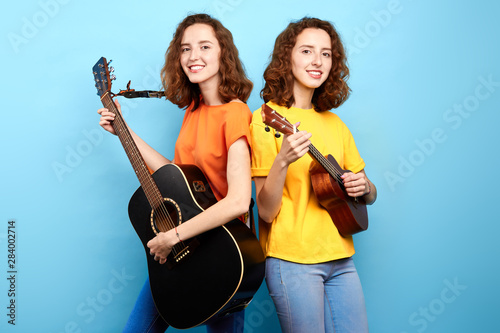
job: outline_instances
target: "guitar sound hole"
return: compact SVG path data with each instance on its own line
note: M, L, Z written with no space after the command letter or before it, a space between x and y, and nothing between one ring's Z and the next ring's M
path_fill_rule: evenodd
M176 202L169 198L164 198L163 204L155 209L151 213L151 224L153 231L157 234L160 232L165 232L172 229L180 223L179 221L182 221L182 216L181 211L179 207Z

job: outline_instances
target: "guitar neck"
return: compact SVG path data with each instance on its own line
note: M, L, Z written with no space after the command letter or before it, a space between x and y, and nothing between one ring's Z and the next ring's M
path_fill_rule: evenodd
M121 114L117 109L109 93L107 91L101 98L102 103L107 109L115 114L115 119L112 123L115 132L119 138L124 149L140 182L141 186L144 191L149 203L153 208L161 205L163 201L163 198L147 167L147 166L130 132L127 127L125 122Z

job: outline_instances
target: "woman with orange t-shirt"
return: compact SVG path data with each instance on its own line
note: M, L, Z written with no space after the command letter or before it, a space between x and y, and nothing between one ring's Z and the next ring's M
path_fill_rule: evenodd
M130 129L130 131L147 165L153 172L168 163L185 164L194 164L204 172L218 202L176 228L160 233L147 243L150 253L159 264L164 264L173 246L182 239L186 240L224 224L248 212L251 196L250 155L249 144L250 139L249 126L251 119L251 112L245 103L249 96L253 85L246 76L230 32L218 21L205 14L197 14L186 17L179 25L166 53L166 61L161 73L166 98L181 108L187 108L179 135L175 147L175 155L172 161L164 157L146 143ZM169 326L159 315L153 301L147 280L123 332L164 332ZM233 315L209 321L207 325L208 332L243 332L243 310ZM102 108L97 111L101 115L100 125L112 134L116 134L111 124L115 117L108 109Z

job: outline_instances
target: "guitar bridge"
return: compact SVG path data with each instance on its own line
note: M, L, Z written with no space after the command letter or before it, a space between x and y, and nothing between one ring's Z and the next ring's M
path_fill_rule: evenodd
M186 246L185 243L187 242L183 242L174 246L170 255L166 263L167 267L170 269L181 263L191 256L199 245L200 244L197 238L192 238Z
M175 261L178 262L182 260L182 259L190 254L190 248L191 247L187 246L179 253L174 256Z

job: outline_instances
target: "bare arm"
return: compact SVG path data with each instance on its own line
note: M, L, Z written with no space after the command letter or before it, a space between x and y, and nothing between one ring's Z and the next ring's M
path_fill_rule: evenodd
M251 188L250 157L248 145L244 138L240 138L230 146L228 153L227 175L228 187L228 192L225 198L224 198L200 214L181 224L177 229L179 236L182 240L186 240L204 232L224 224L242 215L248 211L251 197ZM159 260L161 264L165 263L166 259L172 248L179 240L174 230L161 233L146 244L150 249L150 253L155 256L155 260Z
M284 137L280 151L275 159L267 177L256 177L254 180L256 187L256 199L260 218L269 223L271 223L280 211L285 180L289 165L307 153L309 149L311 133L301 131Z
M171 163L172 162L164 157L145 142L134 132L127 126L140 152L149 168L155 171L165 164ZM107 108L102 108L97 111L101 116L99 124L106 130L111 133L115 135L116 134L111 123L115 118L115 114L106 109ZM119 103L116 99L115 102L119 112L121 113L121 108Z

